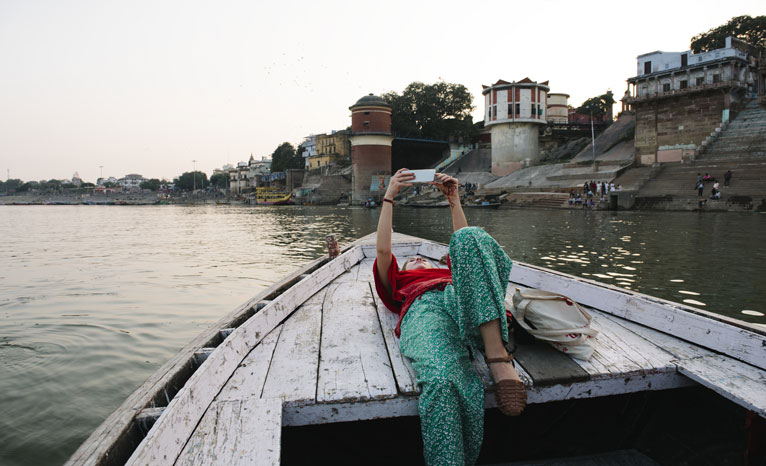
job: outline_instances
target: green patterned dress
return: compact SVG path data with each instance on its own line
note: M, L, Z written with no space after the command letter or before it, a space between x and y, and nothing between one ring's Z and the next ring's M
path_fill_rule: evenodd
M425 462L429 465L470 465L475 463L478 457L483 437L484 407L484 385L471 366L469 347L482 348L479 325L499 318L503 340L507 342L508 332L504 301L512 262L499 245L489 234L477 227L464 227L453 234L449 246L453 284L445 287L443 291L429 291L414 301L402 320L400 346L404 355L411 359L422 391L418 403L424 446Z

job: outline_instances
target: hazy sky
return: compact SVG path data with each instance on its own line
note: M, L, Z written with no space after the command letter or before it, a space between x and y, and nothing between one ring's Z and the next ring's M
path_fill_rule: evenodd
M297 145L305 135L346 128L350 123L349 106L366 93L401 92L410 82L443 80L466 85L474 97L474 121L482 118L481 86L500 79L550 81L551 92L569 93L572 106L611 88L619 100L626 88L625 80L636 74L636 55L656 50L687 51L691 37L743 14L766 15L764 0L604 2L572 1L499 2L407 1L220 1L0 0L0 176L30 180L71 177L76 170L88 182L102 175L120 177L130 172L169 180L194 167L208 173L225 164L269 155L284 140Z

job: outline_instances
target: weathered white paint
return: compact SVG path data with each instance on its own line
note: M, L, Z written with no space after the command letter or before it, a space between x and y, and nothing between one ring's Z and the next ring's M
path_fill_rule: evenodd
M171 402L166 410L149 433L139 445L127 463L129 465L164 465L173 463L209 405L242 360L261 339L306 300L340 274L348 270L359 262L363 256L361 249L353 248L314 272L308 279L302 280L302 286L294 286L287 290L233 332L192 376Z
M740 321L645 295L636 293L584 279L515 262L511 272L511 281L530 287L552 291L563 294L580 303L673 335L699 345L725 354L766 370L766 336L753 330L739 327L747 324Z
M273 352L282 330L282 326L278 326L267 335L242 361L216 397L217 400L240 400L250 398L260 398L268 371L271 363Z
M594 379L628 375L647 371L666 372L676 372L673 355L636 334L603 317L601 312L591 309L585 309L592 315L592 327L600 333L590 341L594 348L593 357L587 361L573 359Z
M399 344L399 339L394 335L394 330L398 321L398 314L390 311L380 300L375 291L374 284L371 283L371 293L375 301L376 309L385 343L398 388L400 393L406 395L411 395L420 393L420 389L416 382L416 375L412 367L409 359L402 355Z
M250 398L245 400L217 401L210 405L200 424L175 463L176 466L252 466L261 465L265 466L278 465L280 461L282 418L282 404L278 399L266 400Z
M339 402L370 399L390 398L397 395L396 384L368 282L350 282L329 285L323 308L321 349L317 390L317 402Z
M273 356L262 394L262 398L279 398L284 401L303 400L315 400L316 396L317 376L321 330L322 310L326 289L322 289L306 302L287 319L283 325Z
M714 355L701 358L689 359L677 362L679 372L730 400L766 418L766 371L732 359L722 355Z

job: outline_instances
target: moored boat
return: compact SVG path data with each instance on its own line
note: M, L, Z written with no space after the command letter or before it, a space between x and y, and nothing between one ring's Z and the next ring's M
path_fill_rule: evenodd
M397 316L387 310L374 293L372 266L376 253L373 234L346 247L337 259L323 257L310 263L243 304L191 342L133 393L70 458L69 464L278 464L282 456L282 429L394 418L417 417L418 385L408 360L401 354L394 332ZM596 282L517 262L511 270L510 285L560 292L581 303L593 315L593 325L600 333L594 341L595 355L588 361L575 360L544 345L520 343L515 365L528 388L529 412L510 421L522 431L541 416L534 416L536 406L548 408L547 422L561 417L561 404L577 400L582 403L608 402L642 393L663 393L682 402L694 389L721 399L734 417L746 413L762 425L766 410L766 329L755 325ZM414 254L438 260L446 253L445 245L395 233L392 252L401 260ZM614 413L595 407L570 430L588 430L592 425L605 424ZM495 407L488 367L479 356L472 362L485 383L487 408ZM313 462L333 462L339 458L319 458L311 451ZM484 442L491 449L491 431ZM704 416L712 409L705 405Z
M258 187L256 193L255 200L257 205L289 205L293 204L291 192L285 192L276 187Z

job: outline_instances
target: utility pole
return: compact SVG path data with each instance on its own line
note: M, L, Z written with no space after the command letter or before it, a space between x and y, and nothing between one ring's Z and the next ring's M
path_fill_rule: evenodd
M195 190L196 192L196 160L192 160L194 169L193 170L193 194Z

